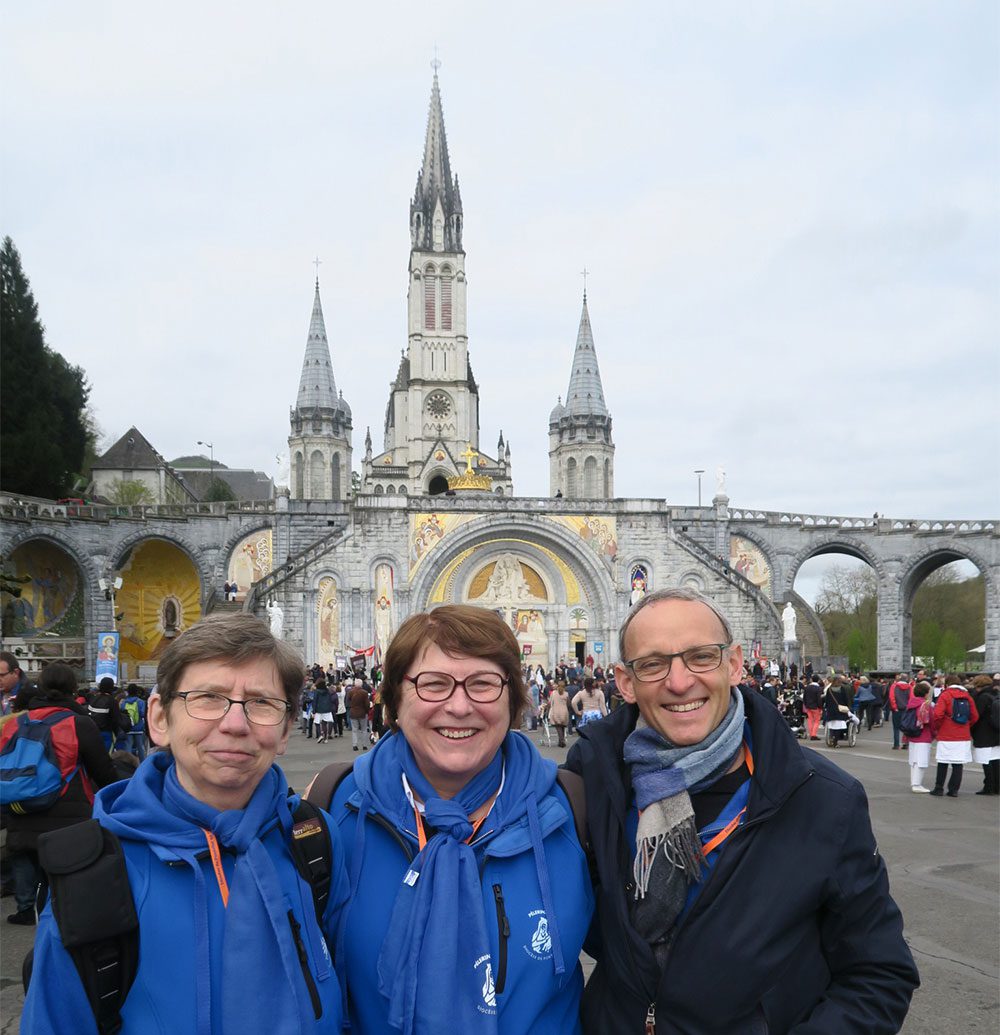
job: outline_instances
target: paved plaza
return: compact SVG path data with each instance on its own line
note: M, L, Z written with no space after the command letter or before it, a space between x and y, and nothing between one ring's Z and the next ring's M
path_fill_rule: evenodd
M887 727L862 733L855 748L831 750L822 745L813 745L863 782L869 796L875 832L889 869L892 891L906 919L906 937L921 973L922 986L917 992L903 1032L907 1035L994 1033L1000 1028L1000 948L997 933L1000 910L1000 863L997 838L1000 831L1000 799L975 796L982 780L980 767L968 765L961 795L955 799L910 794L906 751L891 751L891 732ZM20 964L31 944L33 931L3 924L0 951L0 1035L16 1033L21 1005ZM294 732L282 765L292 786L301 791L313 773L329 760L354 758L349 734L322 746ZM560 762L565 750L540 745L543 754ZM13 899L4 899L4 914L13 910ZM530 734L539 743L541 733Z

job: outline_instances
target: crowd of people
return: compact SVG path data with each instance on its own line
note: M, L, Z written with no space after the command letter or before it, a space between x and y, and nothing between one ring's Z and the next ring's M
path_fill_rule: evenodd
M17 924L38 924L22 1032L337 1032L348 1020L357 1032L428 1035L453 1028L482 1033L681 1033L741 1031L898 1032L918 980L858 782L800 741L892 723L894 749L908 749L912 787L931 794L958 795L964 764L982 762L985 794L1000 793L1000 686L994 678L826 675L744 658L726 617L710 599L688 590L664 590L639 599L619 630L619 664L573 658L553 667L524 665L516 637L495 611L452 604L406 619L373 673L308 666L264 622L243 613L208 617L172 641L161 657L151 693L108 680L81 694L71 668L54 662L33 685L11 655L0 654L4 750L44 725L60 770L54 799L18 797L4 811ZM276 762L295 729L322 745L352 732L353 761L326 764L303 796L292 792ZM562 767L542 757L530 733L539 729L569 750ZM597 964L586 986L578 958L585 947ZM921 786L936 742L936 785ZM247 981L265 981L266 996L247 996Z

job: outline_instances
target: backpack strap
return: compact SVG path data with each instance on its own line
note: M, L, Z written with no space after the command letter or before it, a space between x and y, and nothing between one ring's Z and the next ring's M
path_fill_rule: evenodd
M333 852L330 831L325 817L317 806L303 797L293 815L292 836L289 847L295 865L303 879L310 885L318 924L322 930L323 919L331 888L333 865Z
M307 787L304 799L324 810L329 810L336 790L353 768L353 761L346 762L340 761L330 763L320 770Z
M590 858L591 852L587 828L587 818L584 782L582 776L567 769L559 768L557 772L557 782L565 794L569 802L572 813L578 839L586 855Z
M92 819L40 835L38 842L39 863L48 875L53 911L63 945L73 960L94 1015L100 1035L113 1035L121 1029L120 1010L134 980L138 965L138 920L126 868L124 851L118 838ZM25 987L30 979L30 968L26 966Z

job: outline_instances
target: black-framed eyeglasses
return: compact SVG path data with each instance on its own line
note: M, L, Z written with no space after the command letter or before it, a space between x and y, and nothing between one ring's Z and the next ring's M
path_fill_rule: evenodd
M412 683L419 699L429 703L440 703L449 699L458 686L462 686L468 698L475 703L491 703L498 700L508 682L507 678L497 673L491 672L472 673L463 680L457 680L449 674L438 672L421 672L414 677L404 676L405 680Z
M691 647L681 652L670 654L654 654L622 663L641 682L651 682L665 678L669 673L674 659L679 658L686 668L693 673L706 673L719 668L722 663L724 652L732 643L719 643Z
M193 718L207 720L218 720L224 717L234 704L241 706L248 721L257 725L270 726L278 725L285 720L292 708L285 699L259 697L242 700L230 698L212 691L193 690L175 694L184 701L186 713Z

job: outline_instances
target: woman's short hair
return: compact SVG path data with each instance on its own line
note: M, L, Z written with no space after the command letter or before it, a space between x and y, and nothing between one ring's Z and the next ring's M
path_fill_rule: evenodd
M163 707L167 708L176 695L186 670L190 665L207 661L224 661L237 666L261 659L273 661L286 699L292 707L296 705L302 684L303 660L295 649L272 635L267 623L249 613L211 615L186 630L172 641L160 658L157 669L157 688Z
M395 730L404 679L412 665L429 645L434 644L447 654L453 656L463 655L490 661L500 667L507 681L510 713L509 728L520 726L521 716L528 703L528 694L522 673L520 647L511 629L493 610L463 604L441 606L430 611L413 615L401 624L386 652L383 666L382 697L385 720Z
M931 693L931 684L925 681L920 681L915 684L914 691L914 695L921 698L926 697Z

